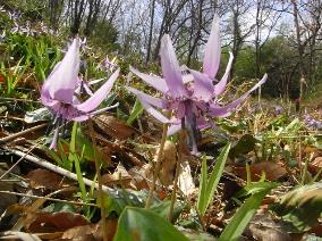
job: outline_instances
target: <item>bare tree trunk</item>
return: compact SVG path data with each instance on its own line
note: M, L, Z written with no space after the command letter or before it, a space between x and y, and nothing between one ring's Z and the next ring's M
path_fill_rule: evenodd
M77 35L79 32L80 27L82 22L85 11L86 5L87 5L87 1L83 0L75 0L73 4L72 2L71 4L73 7L73 13L72 20L71 31L72 35Z
M297 47L298 55L298 59L300 75L299 85L300 89L299 98L301 99L303 95L303 89L305 81L305 74L303 57L304 53L304 47L301 42L301 38L299 21L298 16L298 8L297 4L295 0L292 0L293 8L294 26L295 26L296 34Z
M146 63L148 63L150 59L152 46L153 31L154 23L155 4L155 0L152 0L151 5L151 17L149 33L149 37L148 41L147 52Z
M188 67L191 63L191 59L197 47L198 43L200 40L202 36L201 34L203 22L202 20L203 14L203 0L199 0L198 12L198 16L196 16L197 23L197 31L192 45L189 49L188 51L187 62ZM194 7L193 4L192 7Z

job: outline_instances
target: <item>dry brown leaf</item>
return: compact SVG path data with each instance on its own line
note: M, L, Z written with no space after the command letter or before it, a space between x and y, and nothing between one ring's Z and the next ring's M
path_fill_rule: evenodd
M97 225L96 225L90 224L92 225L79 226L71 228L64 232L60 240L67 240L82 241L86 241L95 240L94 235L95 231L97 231Z
M304 153L305 157L307 157L313 159L317 158L318 157L322 157L322 151L314 147L307 146L306 148L305 146Z
M64 231L73 227L86 225L90 222L83 216L79 214L68 212L49 213L47 212L39 212L34 214L35 216L34 220L27 227L28 230L33 233L57 232Z
M188 196L194 193L196 189L195 190L195 185L193 181L193 178L191 174L191 169L188 161L184 161L181 165L179 177L178 182L179 189L187 196Z
M131 175L132 179L131 184L136 187L136 190L149 189L149 187L147 181L148 180L152 180L152 174L151 172L150 164L147 164L142 167L137 167L139 166L134 167L129 170L129 174Z
M132 179L132 178L124 167L121 163L119 163L114 173L112 174L106 174L102 176L102 183L108 185L108 186L112 186L115 184L122 184L122 186L127 187L128 187Z
M322 156L318 156L320 157L316 157L313 161L309 163L308 167L309 171L313 174L317 174L320 170L322 167Z
M283 230L283 226L282 226L275 222L273 220L268 213L261 213L263 214L258 214L254 217L249 225L248 230L250 234L255 240L262 241L291 241L292 239L290 235L288 234L286 230Z
M63 177L55 173L51 172L47 170L38 168L38 169L33 170L26 175L29 180L31 187L35 189L42 189L55 190L69 186L63 181Z
M60 240L69 241L69 240L78 241L90 241L92 240L99 241L103 240L101 228L102 228L102 222L97 223L99 224L93 224L75 227L68 230L64 232ZM113 240L116 231L118 218L108 218L106 224L106 229L108 233L108 240Z
M173 181L174 177L177 159L177 149L175 143L172 142L167 140L165 143L163 151L163 156L161 166L161 171L159 177L161 184L165 185L166 186L170 185ZM158 150L156 155L158 155L159 150Z
M129 126L124 122L118 119L113 116L105 115L100 115L94 118L94 120L95 124L99 127L102 132L107 134L112 137L121 140L125 140L130 137L136 133L136 131L133 127Z
M288 174L286 168L279 163L272 162L266 161L267 162L263 162L252 164L250 165L250 169L252 181L258 181L262 175L263 171L265 173L266 177L267 180L271 181L275 181L284 176ZM234 166L232 166L232 169L237 175L245 180L247 179L247 176L246 167Z

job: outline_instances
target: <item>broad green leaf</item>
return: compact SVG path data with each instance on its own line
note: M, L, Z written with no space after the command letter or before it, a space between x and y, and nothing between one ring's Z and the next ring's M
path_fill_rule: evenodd
M245 229L252 218L256 211L260 206L262 202L262 201L266 195L271 189L271 187L266 188L268 189L256 193L247 199L243 205L239 208L224 230L219 239L219 241L237 241Z
M254 150L255 144L257 140L255 139L253 135L247 134L245 134L239 139L237 143L236 143L232 146L230 151L229 154L230 157L235 157L241 154L245 154L253 150Z
M180 241L188 241L188 239L170 223L163 218L152 212L144 209L129 207L127 207L121 215L119 219L117 231L114 238L114 241L152 241L167 241L171 240Z
M149 210L157 214L165 219L167 219L169 215L170 208L171 202L170 200L165 200L159 203L155 203L153 206L151 206ZM173 211L172 217L172 221L175 222L175 220L177 220L184 207L183 204L177 201L175 204Z
M198 210L202 217L205 213L212 200L218 184L224 169L229 152L231 144L229 142L222 150L218 158L211 174L208 181L206 178L205 178L207 174L206 175L207 169L205 160L202 165L201 183L201 187L199 193L199 197L197 203Z
M279 216L282 216L283 220L291 223L297 230L301 231L307 231L312 226L316 223L322 212L322 183L313 183L315 184L305 185L297 188L284 195L281 200L279 204L272 208Z
M145 200L147 196L147 193L143 191L133 191L121 189L118 189L118 190L106 193L104 200L105 201L104 206L105 209L107 214L112 212L116 212L119 216L127 206L136 207L144 207L145 205ZM158 204L162 202L159 199L153 198L152 203L154 204ZM100 207L99 199L97 199L98 204Z
M135 102L135 103L131 111L129 118L127 119L127 123L128 125L132 125L132 124L142 113L144 109L144 108L141 103L137 98Z

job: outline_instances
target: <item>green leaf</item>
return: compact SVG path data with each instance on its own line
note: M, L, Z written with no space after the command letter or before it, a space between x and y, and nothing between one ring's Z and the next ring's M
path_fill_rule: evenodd
M248 134L244 134L238 141L238 142L233 145L230 151L229 156L231 157L235 157L241 154L246 154L251 151L254 150L255 144L258 141L253 137L255 136Z
M144 109L144 108L141 103L137 98L135 102L135 103L131 111L129 118L127 119L127 123L128 125L132 125L132 124L142 113Z
M151 241L149 240L158 241L166 241L170 240L183 241L188 241L188 238L187 238L171 224L163 218L152 212L144 209L129 207L127 207L121 215L119 219L117 231L114 238L114 241Z
M207 171L207 165L204 159L202 166L201 183L201 187L199 193L199 197L197 203L198 210L202 217L205 213L212 200L218 184L224 169L229 152L231 144L229 142L222 150L215 165L208 181L206 181Z
M155 203L155 204L151 206L149 210L157 214L161 217L165 219L167 219L168 218L171 204L171 201L169 200L165 200L160 203ZM173 220L177 220L179 217L179 216L183 210L184 207L182 203L177 201L174 206L172 218L172 222Z
M289 222L300 232L309 230L313 225L317 223L318 219L321 215L322 211L322 183L313 183L315 184L301 186L289 192L282 197L281 202L272 208L279 216L282 216L283 220Z
M145 205L145 200L147 196L147 193L143 191L135 191L122 189L118 189L115 191L106 192L104 200L105 201L104 206L105 209L107 214L111 213L112 212L116 212L119 216L127 206L136 207L142 207L142 209ZM161 203L160 199L153 198L152 203L154 204ZM101 200L97 199L98 205L100 205L99 201Z
M271 182L252 182L248 184L244 187L244 188L237 192L237 193L235 196L238 198L246 197L250 195L265 191L277 187L277 183Z
M260 192L255 193L254 195L248 198L245 202L237 211L224 230L219 239L219 241L232 241L239 240L239 238L257 210L258 209L267 193L271 190L271 187L268 187L267 189Z

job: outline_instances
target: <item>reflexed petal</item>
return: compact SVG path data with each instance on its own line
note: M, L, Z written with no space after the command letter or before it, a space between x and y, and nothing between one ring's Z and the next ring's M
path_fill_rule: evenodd
M144 100L144 98L138 96L138 98L145 109L146 111L157 119L162 123L169 123L169 119L166 117L161 113L151 106L148 102Z
M178 132L181 128L181 124L174 124L170 125L169 129L168 127L167 136L168 136L172 135Z
M262 79L247 92L240 97L234 101L223 107L219 107L215 105L214 104L210 106L209 111L209 115L213 117L226 117L230 115L237 107L239 105L255 90L265 83L267 79L267 74L265 74Z
M207 43L205 47L205 50L203 64L203 72L208 75L209 75L210 78L214 78L216 75L218 71L220 62L221 48L220 42L219 23L219 16L216 14L213 19L211 32Z
M86 93L90 96L94 95L93 94L92 90L89 88L89 84L85 82L83 82L83 87Z
M106 83L105 83L88 99L84 102L80 104L75 106L79 111L86 113L90 112L99 106L103 100L104 100L111 90L113 86L114 83L119 75L120 69L116 70L118 71L115 71Z
M160 51L162 71L165 80L169 89L170 93L171 93L173 98L184 97L188 97L188 93L183 83L180 67L178 61L176 57L175 52L168 34L165 34L162 38L161 43L161 47Z
M137 96L137 98L142 99L146 102L147 102L152 105L159 108L166 108L166 104L164 100L154 97L153 97L142 92L134 88L130 87L126 87L127 90L131 92Z
M210 115L212 117L226 117L230 115L235 109L235 107L234 109L232 104L232 106L228 105L224 107L219 107L216 105L211 105L209 106L208 115ZM238 103L236 106L242 102Z
M144 93L140 91L130 87L126 87L129 91L135 94L140 101L144 108L145 108L147 112L163 123L169 123L169 119L153 107L154 106L161 108L165 108L166 106L165 102L161 99L153 97Z
M77 116L71 119L74 121L79 122L85 121L93 117L94 116L98 115L108 110L118 107L119 103L117 103L117 104L103 108L90 113L85 114Z
M161 78L156 76L153 76L139 72L138 70L130 66L130 71L137 75L138 76L144 81L151 86L157 90L162 91L160 92L164 93L168 92L169 88L168 88L167 84L164 79Z
M63 59L54 69L43 85L42 91L47 91L52 99L55 99L65 103L71 103L76 86L77 86L79 66L80 61L79 56L79 40L75 39L72 44L69 48L68 51Z
M211 79L206 75L199 72L198 71L190 70L190 71L193 76L195 81L194 88L193 97L198 98L196 99L202 100L206 102L210 101L213 96L214 88L213 84L212 83L212 79Z
M232 65L234 57L232 53L230 51L229 55L230 54L229 62L228 62L225 73L218 84L215 85L214 90L214 95L216 96L220 95L224 91L227 84L228 79Z

